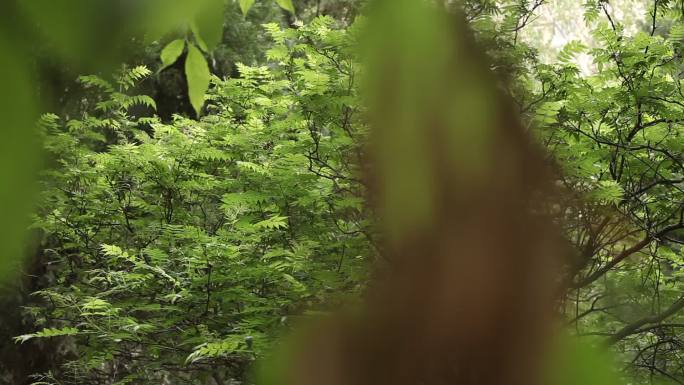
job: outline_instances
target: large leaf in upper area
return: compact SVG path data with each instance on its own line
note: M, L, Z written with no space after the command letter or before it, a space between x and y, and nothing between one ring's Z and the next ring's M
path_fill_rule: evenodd
M36 85L31 80L30 61L19 53L21 52L0 33L0 67L2 71L0 75L4 90L0 95L0 112L2 128L2 140L0 140L0 283L19 271L22 257L30 252L32 248L27 236L26 228L34 194L34 178L40 157L37 148L35 123L37 104Z
M175 63L182 53L185 47L185 40L181 39L176 39L166 45L160 54L160 58L162 62L162 69L163 69Z
M293 5L292 0L276 0L276 2L279 6L288 11L292 13L295 13L295 10Z
M206 0L196 16L193 25L193 31L200 42L204 43L202 48L209 52L213 50L221 41L223 36L224 8L224 0Z
M185 64L185 70L188 86L188 94L190 101L198 116L200 115L200 112L204 102L204 97L209 85L210 77L210 71L206 60L200 50L195 45L189 44L188 47L188 53Z
M243 15L246 15L253 5L255 1L256 0L239 0L239 5Z

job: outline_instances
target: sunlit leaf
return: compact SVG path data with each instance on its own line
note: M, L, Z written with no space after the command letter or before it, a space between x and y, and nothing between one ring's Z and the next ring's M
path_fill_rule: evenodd
M276 2L279 6L288 11L294 14L295 12L294 6L293 5L292 0L276 0Z
M175 63L182 53L185 47L185 40L181 39L176 39L166 45L160 54L160 58L162 62L162 69L163 69Z
M190 101L198 117L204 102L204 97L209 85L210 79L210 71L206 60L199 49L193 45L189 45L187 58L185 64L185 71L188 84L188 94Z
M246 15L253 5L255 1L256 0L239 0L239 5L243 15Z

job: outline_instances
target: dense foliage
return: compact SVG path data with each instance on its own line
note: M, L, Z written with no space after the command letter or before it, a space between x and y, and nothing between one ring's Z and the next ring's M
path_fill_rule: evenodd
M359 97L358 22L349 25L357 10L355 1L276 1L285 10L285 23L256 26L253 21L271 18L275 4L240 0L219 13L227 20L243 20L206 41L197 28L174 33L151 45L141 61L160 69L155 75L144 66L124 67L114 76L80 76L83 98L61 116L43 115L40 130L48 165L41 175L41 195L32 226L40 245L38 278L21 320L30 330L14 338L19 346L35 346L53 352L48 370L33 377L37 384L134 384L151 383L225 384L244 379L251 362L270 348L295 317L357 297L365 283L369 264L379 256L362 171L367 130ZM680 1L658 0L644 4L648 11L636 29L622 25L607 0L591 0L584 3L585 23L592 32L591 41L569 41L551 64L542 62L524 33L540 10L551 5L542 0L467 0L458 4L507 93L515 100L521 117L548 151L549 159L560 170L557 183L569 192L553 209L574 252L562 277L569 286L560 309L573 334L614 347L627 383L683 383L684 305L682 278L684 231L684 95L681 88L684 17ZM138 91L159 88L160 79L173 74L176 99L141 95ZM591 59L591 73L577 63L582 54ZM293 6L307 22L291 19Z
M641 383L654 376L675 379L683 379L684 372L678 357L681 352L681 318L678 314L684 306L681 282L681 246L684 211L682 189L684 140L682 133L683 114L681 85L682 51L681 9L670 10L667 2L657 2L649 9L651 22L647 29L630 36L623 33L623 26L614 21L605 3L591 4L587 11L587 19L605 18L592 31L599 46L588 50L598 70L592 76L582 76L569 59L587 48L580 42L570 42L560 54L560 64L553 66L542 66L538 72L540 92L545 100L538 108L545 144L562 164L565 176L563 182L577 194L591 198L567 211L568 232L577 252L575 263L570 268L573 290L569 293L567 313L578 333L605 335L610 343L617 343L628 368Z
M82 85L96 89L97 103L79 119L64 122L54 115L43 116L44 142L54 166L45 172L41 207L34 226L44 233L43 246L53 279L51 286L34 294L43 300L30 310L40 331L17 337L20 342L39 337L73 336L63 347L68 358L62 370L38 377L47 383L141 383L149 381L182 381L202 384L209 375L219 383L242 376L247 363L271 344L273 335L288 322L289 315L342 299L343 294L356 291L364 276L366 260L373 255L371 230L362 198L364 189L355 167L367 129L360 121L354 80L356 71L349 49L354 34L333 29L333 19L321 17L306 27L282 30L276 25L265 26L274 41L267 53L271 67L240 66L240 78L223 80L214 77L207 109L210 113L199 122L178 116L166 124L155 118L135 118L127 112L134 103L155 107L152 98L125 94L150 72L141 66L121 72L114 84L94 76L81 77Z

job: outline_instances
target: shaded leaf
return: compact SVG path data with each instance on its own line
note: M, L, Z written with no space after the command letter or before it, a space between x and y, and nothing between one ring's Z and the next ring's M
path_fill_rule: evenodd
M200 44L201 48L208 52L212 51L221 42L223 35L224 9L224 0L207 0L196 16L193 24L194 26L193 31L198 39L198 44Z

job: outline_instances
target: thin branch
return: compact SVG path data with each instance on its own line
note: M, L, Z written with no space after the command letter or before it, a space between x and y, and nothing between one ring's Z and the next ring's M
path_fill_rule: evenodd
M608 262L607 264L573 285L573 288L580 288L589 285L601 277L626 258L640 251L654 240L658 239L672 231L684 228L684 224L681 222L667 227L655 234L647 234L643 239L632 246L623 250L623 251Z
M684 307L684 295L683 295L662 313L643 318L629 324L625 326L617 332L612 335L608 340L608 344L613 344L631 335L641 332L642 327L649 324L657 324L675 314Z

